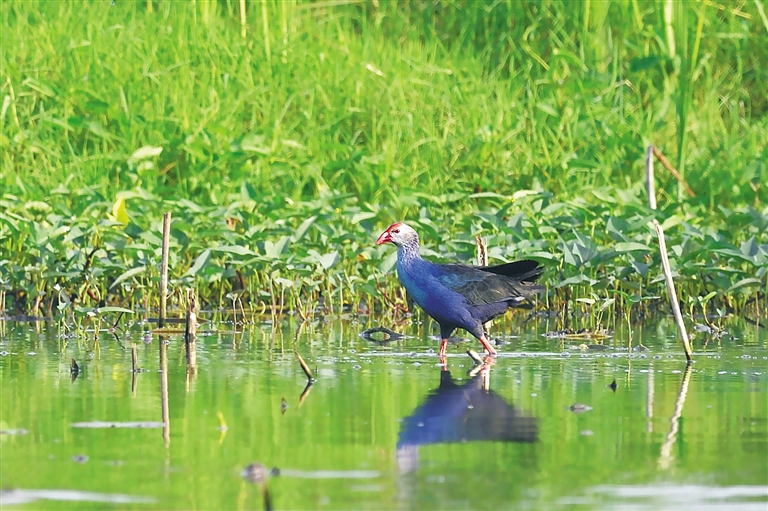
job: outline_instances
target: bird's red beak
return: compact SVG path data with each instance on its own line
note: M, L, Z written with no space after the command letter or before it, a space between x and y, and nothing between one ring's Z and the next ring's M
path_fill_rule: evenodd
M377 246L388 242L392 242L392 238L390 233L390 229L388 229L382 233L378 238L376 242Z

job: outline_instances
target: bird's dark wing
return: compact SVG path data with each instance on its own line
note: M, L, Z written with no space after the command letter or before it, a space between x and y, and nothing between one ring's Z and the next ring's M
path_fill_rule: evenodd
M524 260L496 266L483 267L455 264L439 265L437 279L441 284L462 295L470 306L474 306L502 302L509 302L513 306L524 301L524 299L544 290L543 286L533 283L543 270L536 261Z

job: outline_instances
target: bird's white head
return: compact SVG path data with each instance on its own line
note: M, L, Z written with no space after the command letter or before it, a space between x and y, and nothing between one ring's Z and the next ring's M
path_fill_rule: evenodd
M399 247L418 246L419 242L419 237L415 230L406 224L398 222L393 224L378 237L376 244L379 245L389 242L394 244Z

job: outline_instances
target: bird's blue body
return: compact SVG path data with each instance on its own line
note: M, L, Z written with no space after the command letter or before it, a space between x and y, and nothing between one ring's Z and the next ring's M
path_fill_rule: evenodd
M543 269L534 261L525 260L494 266L472 266L460 264L438 264L423 260L419 253L419 241L417 233L410 227L402 223L394 223L377 239L377 244L390 242L398 246L397 271L398 277L410 297L430 316L440 324L442 342L439 355L444 356L447 340L456 328L462 328L478 338L489 353L494 355L495 351L484 336L483 324L506 311L510 307L521 307L525 299L545 289L534 282Z
M441 326L441 335L447 339L455 328L462 328L479 338L482 334L482 322L473 316L464 296L443 284L440 279L446 277L442 266L422 259L418 254L408 253L405 248L398 248L397 270L398 278L412 299L430 316ZM503 310L508 309L504 303Z

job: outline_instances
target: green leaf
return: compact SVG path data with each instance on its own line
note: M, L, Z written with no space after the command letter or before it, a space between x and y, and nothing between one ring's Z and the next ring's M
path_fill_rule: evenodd
M551 106L545 103L538 103L537 102L536 107L543 112L551 116L558 118L560 117L558 112Z
M315 215L304 220L299 226L294 233L292 237L292 241L296 242L302 238L318 217Z
M588 275L581 274L576 276L565 279L555 286L557 288L565 287L566 286L586 283L590 285L595 285L598 281L587 276Z
M111 284L110 289L112 289L122 282L126 280L142 273L146 271L146 266L142 266L134 268L127 271L122 274Z
M249 249L245 247L237 245L232 246L222 246L212 247L207 251L214 252L218 252L229 253L243 256L244 255L255 255L255 253Z
M647 245L641 243L633 242L619 242L614 245L614 250L618 253L624 253L636 251L650 251L653 249Z
M377 217L376 213L370 212L358 212L352 216L351 222L354 224L358 224L362 221Z
M761 287L765 284L759 279L755 278L745 278L733 284L729 289L728 287L727 294L743 288L754 287Z
M277 259L284 253L288 246L290 241L290 236L282 236L281 239L274 243L268 240L264 242L265 255L270 258Z
M210 258L211 254L211 249L206 249L198 256L193 264L185 274L188 275L195 276L207 263Z
M143 160L153 158L158 156L162 153L163 149L162 147L148 146L143 146L135 151L129 158L128 161L129 163L133 164Z
M101 307L94 310L98 314L117 312L124 313L133 314L134 312L133 310L125 308L113 306L109 306L105 307Z

